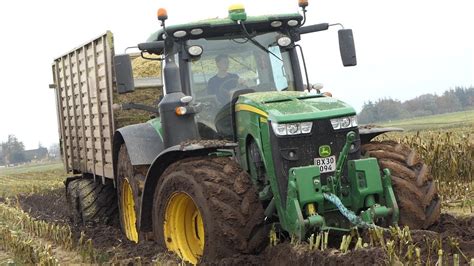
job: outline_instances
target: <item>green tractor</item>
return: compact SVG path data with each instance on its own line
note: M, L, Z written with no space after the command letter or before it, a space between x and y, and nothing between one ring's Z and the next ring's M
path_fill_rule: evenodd
M267 244L269 228L273 227L285 234L304 240L317 231L346 232L356 227L407 225L411 228L427 228L440 217L440 199L428 168L410 148L392 141L370 141L377 135L398 129L358 127L355 108L310 86L300 41L301 35L326 30L332 26L326 23L304 26L307 1L300 1L303 13L248 17L243 6L235 5L229 8L229 18L205 20L181 25L165 26L166 11L161 9L158 14L163 27L138 47L144 57L155 53L163 63L164 95L156 109L139 105L130 107L154 111L159 115L147 123L123 127L115 132L113 141L115 182L117 190L121 226L127 237L134 242L151 235L161 245L191 264L217 260L237 253L250 254L258 253ZM134 91L129 55L116 55L114 61L118 93ZM356 59L352 31L347 28L338 31L341 56L344 66L356 66Z

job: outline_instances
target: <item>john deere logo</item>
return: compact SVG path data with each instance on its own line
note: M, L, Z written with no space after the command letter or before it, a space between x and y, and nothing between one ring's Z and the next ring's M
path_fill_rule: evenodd
M319 155L322 157L327 157L331 155L331 149L329 145L324 145L319 147Z

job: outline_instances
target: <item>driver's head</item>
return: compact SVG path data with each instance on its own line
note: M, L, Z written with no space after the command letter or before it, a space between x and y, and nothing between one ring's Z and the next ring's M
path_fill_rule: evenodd
M229 60L227 55L221 54L215 58L215 60L216 64L219 71L224 72L226 72L228 70L229 66Z

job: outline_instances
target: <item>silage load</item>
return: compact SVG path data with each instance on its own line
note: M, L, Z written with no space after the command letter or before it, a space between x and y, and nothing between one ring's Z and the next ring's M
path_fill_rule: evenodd
M161 77L161 62L162 61L145 59L139 56L132 60L132 65L134 79L135 78L160 77ZM149 55L147 54L144 56L152 58L157 58L157 56L153 55Z
M157 108L159 99L162 94L162 87L152 87L148 88L138 88L133 92L119 95L118 93L114 93L114 103L120 104L133 102L155 107ZM134 78L144 78L161 77L161 61L144 59L139 56L132 60L133 74ZM137 110L118 110L114 112L115 128L119 128L128 125L146 122L146 121L156 115L149 112Z

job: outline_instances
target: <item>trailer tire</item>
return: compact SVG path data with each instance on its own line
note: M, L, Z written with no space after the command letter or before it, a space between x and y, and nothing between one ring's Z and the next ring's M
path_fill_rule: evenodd
M411 229L425 229L440 219L441 200L437 192L436 183L432 179L428 166L422 161L420 157L414 150L403 144L398 143L394 141L373 141L362 145L362 152L365 156L377 158L381 169L388 168L391 173L391 179L394 192L399 208L399 224L404 226L407 225Z
M117 211L116 196L115 190L112 183L103 184L90 178L81 178L70 181L68 184L66 197L71 221L75 224L88 224L109 223L114 219Z
M255 188L249 176L236 162L226 157L200 157L184 159L169 166L160 178L154 194L152 217L153 221L153 231L158 244L177 254L184 260L193 264L205 262L214 263L220 259L238 254L251 254L261 252L268 242L268 236L264 222L264 213Z

